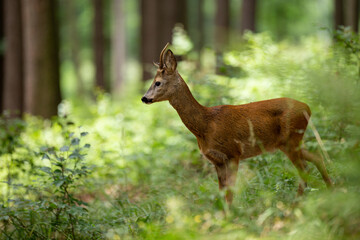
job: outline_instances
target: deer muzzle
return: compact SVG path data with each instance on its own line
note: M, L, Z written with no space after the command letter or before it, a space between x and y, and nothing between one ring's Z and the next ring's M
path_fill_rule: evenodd
M152 103L152 99L148 99L147 97L143 96L141 99L142 102L146 104L151 104Z

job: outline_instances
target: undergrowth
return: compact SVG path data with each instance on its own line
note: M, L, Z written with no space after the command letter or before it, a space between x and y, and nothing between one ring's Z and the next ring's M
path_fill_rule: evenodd
M179 71L188 83L198 101L205 105L236 104L276 97L292 97L310 104L313 113L312 120L323 141L325 149L321 149L311 129L306 132L304 144L312 153L326 151L330 157L325 163L336 188L327 190L318 171L310 165L309 186L304 197L297 198L298 173L289 160L280 152L258 156L241 163L236 185L233 205L229 208L224 203L224 193L218 191L217 177L213 166L199 154L195 137L185 128L174 110L167 102L146 106L141 104L139 92L132 91L116 102L109 94L99 94L95 103L88 99L81 103L71 100L63 101L57 118L46 120L27 115L24 120L11 119L5 115L0 118L0 152L1 176L0 239L259 239L358 239L360 235L359 181L360 125L358 71L358 51L344 49L340 41L346 41L346 46L352 43L351 36L338 37L338 46L328 46L314 38L305 38L297 47L287 42L276 43L266 34L247 34L241 48L225 53L225 67L229 67L228 76L218 76L212 73L211 63L198 70L190 57L179 65ZM211 58L213 53L205 51L206 58Z

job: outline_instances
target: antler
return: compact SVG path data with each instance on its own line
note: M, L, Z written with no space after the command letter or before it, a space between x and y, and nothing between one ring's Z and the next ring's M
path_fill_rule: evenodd
M159 68L162 69L163 67L163 55L169 44L168 42L163 49L160 54L159 64Z

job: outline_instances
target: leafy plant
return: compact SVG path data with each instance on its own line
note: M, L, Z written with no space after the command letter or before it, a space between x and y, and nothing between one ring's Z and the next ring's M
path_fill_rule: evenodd
M90 173L92 167L87 166L85 161L87 149L90 148L90 144L83 144L82 139L89 133L85 132L74 133L69 131L68 126L73 123L59 119L57 123L62 127L62 135L66 144L59 148L52 146L46 146L42 147L36 156L42 157L42 164L39 168L37 184L31 185L16 184L18 185L8 184L15 190L20 190L19 194L14 194L14 198L9 198L7 206L3 205L0 211L0 219L4 221L4 227L1 229L4 236L26 239L38 239L57 238L61 237L74 239L83 238L96 238L98 231L85 224L86 220L89 216L86 208L87 204L79 199L75 196L75 190L79 185L81 180ZM25 191L25 195L20 195Z
M335 46L339 47L344 50L347 56L346 59L347 62L356 66L357 66L358 72L358 76L357 81L360 81L360 35L352 31L351 27L340 26L340 28L335 31L334 31L333 35L336 42Z
M10 195L11 188L9 187L12 183L13 179L19 177L19 171L26 171L25 165L27 161L31 165L33 165L32 159L26 158L15 154L17 150L18 150L24 146L22 142L20 137L26 126L26 123L20 119L16 118L12 118L8 112L4 112L4 113L0 118L0 154L1 164L4 170L6 168L6 181L3 182L8 184L4 196L3 196L6 200Z

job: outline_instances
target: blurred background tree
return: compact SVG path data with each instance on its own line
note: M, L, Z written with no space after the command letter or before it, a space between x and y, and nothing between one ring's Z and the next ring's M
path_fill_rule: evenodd
M324 32L319 31L320 27L335 28L342 25L350 26L354 32L358 32L359 12L359 0L324 0L320 1L302 0L291 1L271 0L215 0L211 1L197 0L93 0L91 5L87 0L66 1L38 0L34 1L18 0L3 0L0 5L4 8L1 20L4 31L1 48L0 64L4 72L1 76L1 109L16 112L19 117L22 112L49 117L57 114L57 106L62 98L82 99L93 96L95 87L115 95L121 95L133 81L146 80L151 79L154 73L152 62L157 62L159 53L166 42L172 43L173 30L176 25L184 29L193 44L190 50L197 54L197 66L201 68L201 57L204 49L215 49L216 57L216 72L226 74L222 53L233 45L236 46L244 31L269 32L276 40L289 39L299 41L303 36L317 34L325 36ZM1 62L1 56L5 56L5 62Z
M354 32L358 32L359 14L359 1L357 0L334 0L335 13L334 14L334 25L337 30L340 26L349 26Z
M14 113L16 116L20 116L24 108L24 102L23 98L24 92L23 80L24 76L23 57L23 44L22 46L23 33L21 17L21 0L10 1L12 0L6 0L4 3L6 11L4 14L5 35L7 39L7 45L5 49L5 55L6 61L3 66L4 70L4 75L0 78L4 79L2 92L4 96L3 99L3 108Z
M24 111L31 114L43 116L48 118L57 114L57 105L61 102L60 87L59 34L59 27L57 15L58 2L50 0L36 0L34 1L22 1L22 22L23 36L22 46L24 47L23 52L24 90ZM12 81L11 78L6 81Z

